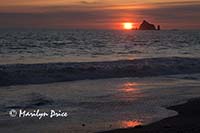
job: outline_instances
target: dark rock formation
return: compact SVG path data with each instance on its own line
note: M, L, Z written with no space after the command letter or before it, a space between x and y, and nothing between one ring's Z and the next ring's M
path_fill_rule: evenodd
M140 25L139 30L156 30L156 28L154 24L150 24L150 23L144 20L142 24Z
M160 25L158 25L157 28L157 30L160 30Z

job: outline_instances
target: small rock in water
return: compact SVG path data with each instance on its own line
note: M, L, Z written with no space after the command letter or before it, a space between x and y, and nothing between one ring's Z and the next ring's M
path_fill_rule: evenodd
M83 128L85 125L86 124L82 124Z

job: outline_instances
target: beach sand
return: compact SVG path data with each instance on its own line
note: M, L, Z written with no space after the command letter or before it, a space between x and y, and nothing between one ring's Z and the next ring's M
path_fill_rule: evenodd
M167 108L169 109L177 111L179 114L176 116L168 118L162 120L151 124L146 126L139 126L134 128L122 129L118 129L109 131L101 132L103 133L200 133L200 99L198 98L199 99L194 99L190 100L186 103L181 105L174 106Z

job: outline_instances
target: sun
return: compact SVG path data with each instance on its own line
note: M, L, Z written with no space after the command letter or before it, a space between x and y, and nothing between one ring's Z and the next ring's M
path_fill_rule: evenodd
M126 30L132 30L133 28L133 23L129 22L125 22L124 24L123 22L123 28Z

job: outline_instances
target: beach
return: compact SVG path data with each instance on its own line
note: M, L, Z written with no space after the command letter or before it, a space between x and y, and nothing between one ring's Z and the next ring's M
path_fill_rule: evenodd
M103 133L199 133L200 131L200 113L199 115L200 109L200 100L199 98L197 99L193 99L184 104L170 107L168 109L177 111L178 113L178 115L176 116L164 119L158 122L153 123L145 126L138 126L134 128L124 129L119 129L110 131L102 132Z
M199 73L193 74L164 75L151 77L115 78L105 79L83 80L60 82L41 84L11 85L13 86L1 86L1 93L0 95L2 100L0 102L1 110L0 114L1 118L0 123L0 131L11 133L15 131L22 133L31 133L36 131L52 133L56 132L79 133L89 133L113 130L121 128L128 128L142 125L142 130L144 125L151 124L166 118L176 116L179 108L171 107L169 106L179 105L184 103L191 99L200 97L200 90ZM65 112L69 115L66 117L51 118L46 116L39 119L39 117L19 117L19 114L15 117L11 117L9 112L14 109L19 113L22 110L33 112L39 110L41 113L46 112L48 113L52 110ZM193 107L194 103L189 106L186 106L187 110L192 110L199 105ZM189 116L188 120L192 120L194 116ZM173 123L169 121L170 127L173 127ZM199 117L196 114L194 121ZM190 122L184 120L182 122Z
M199 30L188 30L134 31L94 30L20 30L2 30L0 36L1 45L0 56L0 132L13 133L13 132L26 133L33 133L37 132L52 133L62 132L71 133L116 132L148 132L152 133L161 132L182 132L183 128L187 132L198 129L198 114L193 110L198 110L199 100L189 101L192 99L200 97L200 59ZM188 113L192 111L191 115Z
M0 133L200 133L200 7L200 0L87 0L1 0L0 11Z

